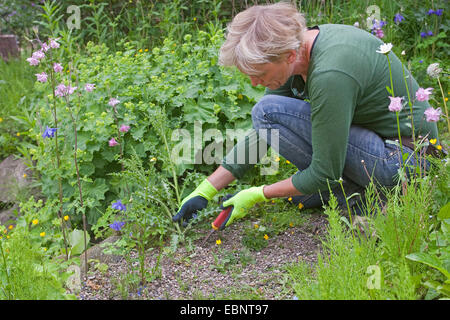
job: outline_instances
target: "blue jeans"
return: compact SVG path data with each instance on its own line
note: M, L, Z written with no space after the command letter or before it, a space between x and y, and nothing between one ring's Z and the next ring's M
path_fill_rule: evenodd
M302 100L276 95L266 95L253 107L252 114L253 126L255 130L268 129L267 142L270 146L270 130L278 128L279 140L279 150L275 150L300 170L306 169L310 164L312 157L310 104ZM347 197L354 193L363 193L365 187L369 185L371 179L366 170L376 183L389 188L397 184L396 176L401 162L401 153L398 146L387 142L374 132L352 124L350 129L345 166L342 176L345 193ZM305 208L320 207L329 200L329 191L318 193L293 197L293 202L297 204L301 202ZM331 190L336 197L340 206L346 205L345 198L339 185ZM416 160L413 155L408 161L409 166L416 166ZM413 150L404 146L403 153L414 154ZM351 206L361 198L355 197L349 200Z

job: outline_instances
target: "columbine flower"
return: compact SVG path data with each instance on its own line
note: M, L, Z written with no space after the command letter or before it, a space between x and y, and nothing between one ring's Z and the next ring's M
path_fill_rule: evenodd
M63 97L68 95L73 94L73 92L78 88L76 87L66 86L62 83L56 87L55 94L56 96Z
M393 97L389 96L390 100L390 103L388 107L389 111L393 112L397 112L401 111L403 106L402 103L402 97Z
M35 52L33 52L32 57L33 58L38 59L36 60L40 60L44 58L45 56L44 52L40 50L39 50Z
M115 146L119 144L115 139L116 138L113 138L108 141L110 142L108 142L110 147L111 147Z
M404 21L404 17L399 13L397 13L394 17L394 22L397 24L401 22L403 19Z
M384 54L388 54L392 49L393 45L390 43L386 43L388 44L384 44L380 45L379 50L375 51L378 53Z
M47 81L47 77L48 77L46 73L44 72L43 72L39 74L35 74L37 78L37 81L44 83Z
M55 48L55 49L60 47L60 44L56 41L60 39L59 38L55 39L50 39L49 44L51 48Z
M123 227L125 224L125 222L118 221L114 221L114 223L110 224L109 227L114 230L116 231L120 231Z
M432 63L434 64L430 64L427 69L427 74L432 78L438 78L440 73L442 72L442 68L439 68L439 63Z
M85 86L85 90L88 92L92 92L95 88L95 84L93 84L87 83Z
M46 127L46 128L43 134L42 133L42 137L45 139L46 138L53 138L55 133L57 129L58 128L51 128L47 126Z
M63 69L62 65L59 63L54 63L53 68L56 73L58 73L62 71Z
M41 49L43 52L47 52L50 48L49 44L48 46L45 42L43 43L41 43Z
M433 88L429 88L423 89L424 88L419 88L416 93L416 97L418 101L425 101L429 100L429 95L431 95Z
M424 113L426 117L426 121L429 122L437 122L442 114L441 108L433 109L435 108L430 107L426 109Z
M120 103L121 102L117 99L113 98L111 98L108 103L108 105L109 105L113 107Z
M35 58L32 57L25 59L29 62L31 66L35 66L39 64L39 60Z
M126 206L120 201L122 200L118 200L118 201L112 204L112 208L118 210L122 211L126 211Z
M119 130L119 131L124 133L129 131L130 127L131 126L125 125L121 125L120 129Z

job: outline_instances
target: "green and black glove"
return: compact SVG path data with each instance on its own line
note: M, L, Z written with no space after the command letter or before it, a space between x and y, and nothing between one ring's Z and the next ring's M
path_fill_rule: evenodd
M218 192L212 184L206 179L192 192L192 193L182 200L179 211L177 213L172 219L175 223L183 219L183 227L186 227L191 219L196 216L197 212L207 207L208 201L212 200L212 199Z
M222 203L222 208L233 206L230 217L229 218L224 227L228 227L234 220L243 218L247 214L249 209L253 207L256 203L261 202L266 202L270 200L264 196L263 189L264 185L257 187L252 187L248 189L243 190L239 192L227 200Z

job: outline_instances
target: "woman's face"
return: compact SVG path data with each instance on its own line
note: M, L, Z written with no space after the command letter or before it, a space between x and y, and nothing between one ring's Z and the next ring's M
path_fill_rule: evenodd
M293 69L293 65L292 63L295 59L295 54L292 56L290 55L278 62L269 63L257 65L256 68L258 71L258 75L249 75L249 77L253 86L261 85L270 89L273 90L277 89L287 82L288 78L292 75Z

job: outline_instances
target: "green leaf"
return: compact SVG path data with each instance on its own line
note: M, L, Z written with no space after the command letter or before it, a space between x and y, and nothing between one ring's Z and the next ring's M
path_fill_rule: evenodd
M81 230L74 229L69 235L68 239L71 247L71 255L77 255L81 254L84 250L85 249L84 240L84 232ZM86 244L87 246L90 240L90 237L88 233L86 233Z
M438 220L442 221L450 218L450 202L449 202L441 208L437 216Z
M448 278L450 278L450 274L448 270L446 270L442 263L439 259L438 257L423 252L419 252L417 253L413 253L406 256L407 259L425 264L440 271L442 273Z

